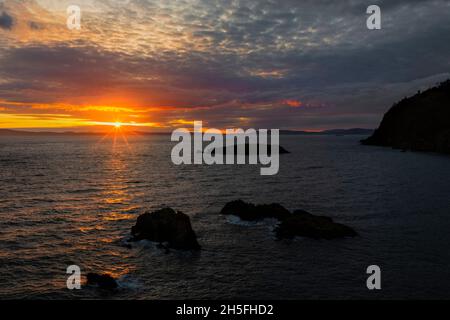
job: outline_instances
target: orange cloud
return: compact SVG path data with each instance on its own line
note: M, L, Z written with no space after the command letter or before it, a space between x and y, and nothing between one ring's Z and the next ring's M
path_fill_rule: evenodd
M302 106L303 105L302 102L294 99L287 99L289 100L285 100L284 99L283 104L288 106L297 108Z
M93 125L93 123L86 119L76 118L72 117L68 115L56 114L41 114L37 115L33 114L22 114L0 113L0 128L6 128L10 129L17 128L62 128L79 127Z

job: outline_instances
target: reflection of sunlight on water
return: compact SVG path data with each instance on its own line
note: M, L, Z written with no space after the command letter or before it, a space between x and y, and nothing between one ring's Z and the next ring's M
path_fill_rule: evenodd
M117 213L112 212L107 214L109 215L105 217L104 216L103 220L108 221L116 221L127 220L131 220L135 219L135 215L133 214L131 214Z
M87 233L91 231L96 231L105 230L105 228L99 225L95 226L92 226L80 227L79 230L80 231L83 233Z
M128 145L119 135L115 141L111 135L100 144L95 137L74 138L68 144L50 143L31 150L38 154L44 152L38 148L44 148L45 157L36 157L36 163L31 163L26 176L20 172L23 180L33 177L29 189L25 189L21 184L12 184L11 202L17 198L17 210L20 214L11 215L12 224L7 225L8 245L15 246L15 251L0 250L0 259L7 261L20 261L24 257L24 266L14 267L23 269L24 274L32 274L37 280L33 285L29 285L29 277L22 283L13 279L7 281L16 284L16 292L29 292L44 295L76 297L80 296L95 297L99 294L97 289L93 288L76 293L68 292L66 285L67 276L65 272L68 265L78 265L81 269L84 283L86 274L90 272L111 274L126 289L121 292L128 294L128 288L133 286L134 277L133 273L136 268L135 252L126 244L133 225L152 189L143 162L155 160L146 156L153 153L147 149L151 143L143 143L140 138L132 139ZM35 168L40 168L46 173L38 177L33 175ZM16 187L22 193L12 193ZM6 238L0 233L0 242ZM4 290L0 285L0 295ZM6 279L8 273L4 273Z
M127 161L129 158L131 148L127 141L123 139L122 143L114 142L109 157L104 163L105 171L108 175L105 178L105 190L101 193L101 197L100 201L107 204L123 205L129 207L129 202L132 198L128 191L127 178L129 175L129 167ZM115 207L115 212L110 213L106 220L119 220L117 210ZM126 217L121 219L127 219Z
M126 212L130 213L133 212L138 212L136 211L140 209L140 206L136 205L131 205L127 207L125 207L120 209L120 211L125 213Z
M129 274L132 270L133 269L129 266L125 266L121 267L112 266L106 270L105 269L105 273L110 274L113 278L117 279L125 275Z
M113 239L112 237L108 237L110 238L105 238L99 239L100 242L109 244L112 243L113 243L118 239L120 238Z
M106 196L107 197L102 200L106 203L109 204L122 204L128 200L130 200L130 198L125 190L110 190L102 193L102 195ZM108 186L108 187L113 189L118 188L122 188L120 184L113 184Z
M115 134L105 138L112 139L112 145L107 140L101 143L97 143L97 147L101 149L102 156L99 165L103 174L97 180L97 184L101 190L100 192L95 194L93 201L97 206L96 210L98 214L95 221L90 221L88 226L80 228L80 231L87 233L92 233L91 245L101 249L95 255L101 263L95 261L91 261L87 263L85 272L107 273L116 279L128 274L131 272L132 268L126 261L128 253L121 247L117 247L117 243L124 237L116 231L117 225L112 222L126 220L135 220L136 216L131 213L139 207L131 204L134 194L130 194L129 190L130 164L133 156L131 147L126 140L118 134Z

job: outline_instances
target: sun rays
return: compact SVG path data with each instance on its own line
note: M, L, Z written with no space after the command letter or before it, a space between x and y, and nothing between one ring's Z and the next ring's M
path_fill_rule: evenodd
M132 150L128 142L127 135L134 134L136 133L131 131L126 131L126 126L121 122L117 121L109 124L110 129L103 135L97 143L96 145L102 143L107 139L111 139L112 141L112 149L115 151L118 143L119 138L121 143L125 144L128 150Z

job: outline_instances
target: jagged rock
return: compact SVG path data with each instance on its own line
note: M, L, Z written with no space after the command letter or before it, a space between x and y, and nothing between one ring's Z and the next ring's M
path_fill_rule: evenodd
M116 281L113 277L108 274L87 273L87 284L90 285L95 285L102 289L110 290L115 289L119 286L118 285Z
M370 138L360 141L366 145L388 146L405 150L422 151L430 151L450 154L450 80L447 80L438 86L404 99L392 107L385 115L379 127Z
M166 208L153 212L148 212L138 217L136 225L132 227L132 241L137 241L146 239L152 241L162 243L168 243L168 248L187 250L199 250L200 246L197 241L196 234L192 228L189 216L179 211L177 212L170 208Z
M316 239L332 239L346 237L352 237L357 236L357 233L351 228L342 224L336 223L329 217L321 216L315 216L303 210L297 210L289 217L283 220L275 230L277 238L282 239L291 239L296 236L313 238Z
M233 215L237 216L243 220L249 221L265 219L266 218L275 218L281 220L289 216L290 212L281 205L276 203L267 205L256 205L242 201L243 200L238 200L227 203L221 211L221 214L228 215Z

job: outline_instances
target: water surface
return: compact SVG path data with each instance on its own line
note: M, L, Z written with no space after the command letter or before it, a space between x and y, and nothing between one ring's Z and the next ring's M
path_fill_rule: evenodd
M170 160L171 143L168 136L128 137L128 142L96 137L50 137L0 137L0 298L7 298L215 299L224 298L290 299L407 298L448 298L450 294L450 231L450 157L433 154L401 152L396 150L358 145L359 136L282 136L282 145L292 153L281 156L280 173L275 176L261 176L259 166L174 166ZM356 229L361 234L359 238L328 241L297 239L291 242L275 241L272 231L275 221L247 224L217 214L226 202L240 198L257 203L279 202L291 210L302 208L316 214L327 215ZM137 216L147 210L157 209L168 205L189 215L203 250L197 254L173 251L169 255L145 241L127 247L126 241ZM66 290L66 267L72 264L78 264L84 271L108 272L119 278L120 289L112 295L92 288L75 291ZM366 289L366 267L374 263L382 268L382 291L374 292Z

